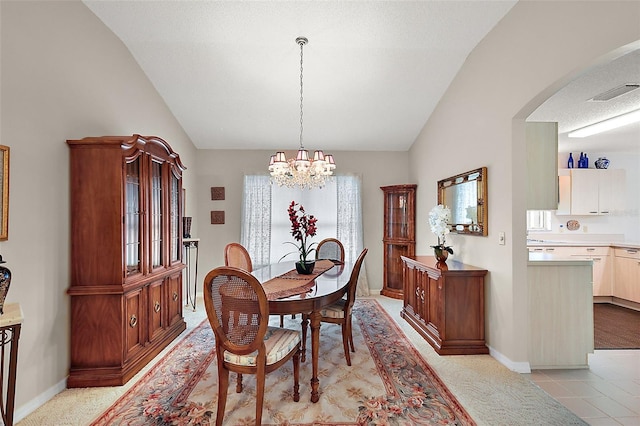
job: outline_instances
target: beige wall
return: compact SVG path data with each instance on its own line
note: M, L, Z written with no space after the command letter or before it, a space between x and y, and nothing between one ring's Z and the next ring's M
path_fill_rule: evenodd
M201 238L200 246L199 281L203 279L205 274L211 269L224 264L223 251L225 245L232 241L240 242L241 212L243 181L244 174L264 174L271 151L221 151L203 150L198 152L197 167L197 214L197 224L193 236ZM366 260L367 275L371 290L382 289L382 229L383 221L382 192L379 186L408 183L408 152L331 152L335 156L339 173L360 175L362 179L363 195L364 244L369 250ZM211 210L225 210L225 225L210 225L210 214ZM225 186L225 201L211 201L210 190L211 186Z
M69 297L65 294L69 284L69 168L66 140L88 136L145 134L162 136L178 152L188 169L184 179L187 189L194 187L195 149L189 139L123 44L81 2L11 2L1 1L1 118L0 143L10 147L10 191L9 240L0 244L0 251L13 275L6 303L20 302L25 318L21 335L17 378L16 415L17 420L64 388L69 366Z
M410 160L411 179L418 182L418 224L427 223L427 215L437 198L434 181L482 166L488 167L489 236L485 237L453 236L448 239L456 252L455 258L489 270L486 295L487 339L494 356L514 369L527 368L527 319L525 202L526 174L523 121L541 102L578 72L600 60L611 51L629 43L640 40L640 2L520 1L473 51L452 83L411 150ZM436 238L424 227L418 231L417 253L426 253ZM498 231L506 232L506 246L498 245Z
M187 214L194 216L194 235L202 238L201 273L222 263L222 249L228 240L238 240L242 174L264 171L268 152L212 151L197 152L166 106L120 41L80 2L0 2L1 77L0 143L11 147L11 182L9 240L0 244L0 251L14 275L7 303L20 302L25 314L18 369L17 418L23 417L63 388L69 361L69 304L68 300L69 236L68 151L64 140L92 135L139 133L164 137L179 152L186 166ZM525 163L521 123L512 127L512 118L524 118L560 81L613 49L639 39L638 2L523 2L519 3L469 57L410 153L335 153L340 173L361 173L364 186L365 243L371 250L367 264L371 286L381 288L382 195L379 186L402 183L418 183L418 253L427 254L435 239L427 227L427 213L436 201L435 184L438 179L481 166L489 167L489 237L451 237L457 259L490 269L487 296L489 341L496 353L515 363L525 360L523 334L526 300L524 214ZM209 225L209 210L226 210L228 223L222 226ZM210 201L210 186L225 186L228 198L223 203ZM507 232L507 246L497 246L497 231Z

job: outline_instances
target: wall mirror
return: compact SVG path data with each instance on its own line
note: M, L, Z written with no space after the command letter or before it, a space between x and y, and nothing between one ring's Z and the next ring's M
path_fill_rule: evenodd
M488 232L487 227L488 222L487 201L487 168L483 167L438 181L438 204L443 204L451 209L451 232L455 233L487 236Z
M9 147L7 146L0 145L0 198L2 201L2 206L0 212L0 241L8 240L8 224L9 202Z

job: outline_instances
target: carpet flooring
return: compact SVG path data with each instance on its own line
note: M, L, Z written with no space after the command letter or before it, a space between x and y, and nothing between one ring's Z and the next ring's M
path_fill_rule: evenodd
M529 375L516 373L508 369L490 355L441 356L399 315L403 301L377 295L368 297L377 301L409 340L422 357L436 372L478 426L529 426L533 425L558 426L577 425L586 426L587 424L537 385L531 382ZM188 329L125 385L112 387L65 389L34 410L30 410L28 415L18 415L18 426L87 426L96 421L120 398L139 383L170 352L183 341L190 332L198 327L206 317L200 295L197 310L185 309L184 314ZM329 325L323 325L321 332L324 337L333 327ZM352 358L352 362L365 351L359 348ZM301 392L309 392L308 384L301 383ZM341 345L336 351L338 356L343 357ZM321 378L321 389L325 389L326 382ZM309 399L301 394L301 403Z
M640 349L640 311L636 311L628 308L606 303L594 303L594 343L595 349Z
M310 361L301 365L301 400L297 403L292 400L292 376L291 365L286 365L267 375L263 424L309 425L314 424L330 425L407 424L476 425L436 374L415 349L377 302L358 300L354 307L354 343L359 350L353 355L353 365L348 367L343 355L340 327L327 325L321 338L320 357L320 401L314 405L309 400ZM136 385L99 418L93 425L165 425L174 424L209 425L215 421L217 385L217 365L215 361L214 338L208 321L204 321ZM242 425L252 424L255 417L255 376L248 375L243 378L245 387L241 395L230 391L225 412L225 424ZM299 327L299 321L287 319L288 328ZM271 318L276 324L280 318Z

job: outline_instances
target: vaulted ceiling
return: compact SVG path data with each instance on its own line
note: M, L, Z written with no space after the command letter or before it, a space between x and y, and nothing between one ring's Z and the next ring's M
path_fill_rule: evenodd
M309 149L369 151L405 151L410 147L470 52L511 8L516 1L309 1L127 1L83 0L86 4L125 44L196 146L201 149L295 149L299 146L300 123L300 48L294 40L301 35L310 40L304 48L303 75L304 146ZM540 107L529 119L537 121L559 121L561 150L566 139L562 133L607 114L617 114L621 109L640 108L640 90L627 96L625 105L604 107L584 102L619 81L627 83L640 75L640 56L638 52L610 67L582 76Z

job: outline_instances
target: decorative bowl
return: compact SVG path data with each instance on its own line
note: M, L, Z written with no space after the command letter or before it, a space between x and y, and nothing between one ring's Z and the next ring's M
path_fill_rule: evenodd
M599 157L595 162L595 167L598 169L607 169L609 165L609 160L605 157Z

